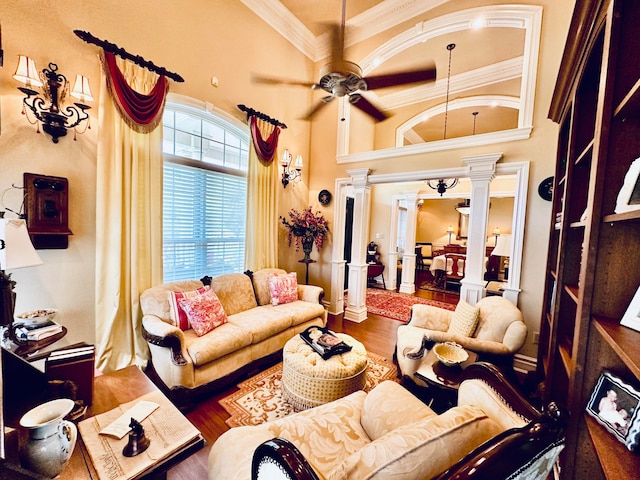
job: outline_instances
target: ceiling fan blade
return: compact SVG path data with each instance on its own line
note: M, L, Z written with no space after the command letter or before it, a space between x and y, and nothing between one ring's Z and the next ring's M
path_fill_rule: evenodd
M431 67L426 69L425 69L387 74L367 77L363 79L367 85L367 90L371 90L401 85L405 85L413 83L418 83L431 81L435 81L436 77L436 67Z
M358 94L349 96L349 102L357 108L374 118L377 121L382 121L388 118L389 116L387 113L381 110L366 99L365 97Z
M303 118L305 120L311 120L313 116L314 116L327 104L332 101L334 97L332 96L327 96L322 98L320 102L319 102L313 107L307 113Z
M316 82L306 82L279 78L262 76L258 75L252 75L251 80L253 83L269 85L284 85L301 86L309 88L313 88L317 87Z

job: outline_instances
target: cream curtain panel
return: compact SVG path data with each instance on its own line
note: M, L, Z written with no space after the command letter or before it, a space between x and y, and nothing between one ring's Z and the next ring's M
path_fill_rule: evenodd
M136 133L120 117L106 86L105 75L102 76L99 118L100 131L98 145L96 195L96 367L107 373L133 364L145 367L148 359L148 348L141 334L140 294L146 289L162 282L162 128L157 128L148 134ZM118 65L132 88L141 93L148 94L156 83L157 75L128 61L118 59Z
M249 162L247 180L247 219L245 249L245 267L250 270L256 271L262 268L277 267L278 257L278 210L277 205L278 163L277 158L268 165L263 164L260 160L252 142L249 142ZM274 126L259 119L258 124L263 138L267 138Z

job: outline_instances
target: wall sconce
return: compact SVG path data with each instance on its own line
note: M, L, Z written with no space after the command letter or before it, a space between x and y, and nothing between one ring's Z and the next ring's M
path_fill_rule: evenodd
M426 182L429 187L435 190L437 190L441 197L446 191L446 190L450 189L456 186L458 182L458 178L453 178L455 179L447 180L441 179L437 180L437 184L432 184L433 180L427 180Z
M58 71L58 66L52 62L38 75L34 60L28 57L20 55L14 78L27 86L17 88L27 96L23 100L22 113L27 117L27 121L32 124L42 123L43 130L52 137L53 143L58 143L58 138L66 135L68 129L73 128L77 134L76 126L87 120L87 125L81 134L90 127L89 116L85 111L92 107L78 102L73 105L64 105L69 93L69 87L66 77ZM93 101L87 77L77 75L75 85L71 92L72 96L78 98L80 102ZM31 121L27 109L35 116L35 120ZM33 87L42 88L42 93L32 88Z
M291 168L291 164L294 157L289 153L288 149L285 149L281 159L281 163L283 167L282 180L283 187L285 188L288 184L299 180L301 172L303 166L303 162L302 155L298 154L295 160L294 168Z
M453 232L454 234L454 229L450 224L448 228L447 227L447 232L449 236L448 244L451 245L451 239Z

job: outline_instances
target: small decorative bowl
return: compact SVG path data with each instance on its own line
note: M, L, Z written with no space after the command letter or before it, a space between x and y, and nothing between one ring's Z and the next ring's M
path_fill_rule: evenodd
M437 343L433 348L435 354L439 361L448 366L453 366L458 365L468 359L468 354L461 345L451 342Z
M39 310L28 311L15 316L16 321L22 323L26 326L35 326L43 324L54 318L59 310L53 309L37 309Z

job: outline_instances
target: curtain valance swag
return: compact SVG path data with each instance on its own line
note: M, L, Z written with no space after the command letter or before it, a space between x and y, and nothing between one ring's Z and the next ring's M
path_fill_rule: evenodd
M279 126L275 126L266 140L263 138L257 118L254 116L250 116L250 127L253 144L259 159L263 164L270 165L274 158L275 153L277 149L279 135L281 130Z
M115 55L103 49L102 58L106 79L106 83L118 111L125 122L134 130L139 133L148 133L154 130L162 121L162 115L169 87L167 78L160 74L155 85L149 94L142 94L132 89L116 63Z

